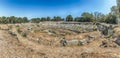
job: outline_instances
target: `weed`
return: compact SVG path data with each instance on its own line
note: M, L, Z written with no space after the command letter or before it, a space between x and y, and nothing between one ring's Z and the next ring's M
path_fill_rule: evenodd
M26 32L22 32L21 35L21 36L26 37L27 37L27 33Z
M17 31L19 33L21 33L23 31L18 28Z
M80 46L82 46L83 45L81 41L79 41L77 45Z

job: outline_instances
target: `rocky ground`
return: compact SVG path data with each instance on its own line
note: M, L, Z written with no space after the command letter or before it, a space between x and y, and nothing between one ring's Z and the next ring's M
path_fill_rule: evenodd
M87 30L89 29L85 29L84 32L82 27L78 29L76 27L75 30L78 30L77 32L73 32L74 28L71 30L69 30L69 26L67 26L67 30L65 26L65 28L57 28L53 27L51 28L46 25L36 24L26 23L28 24L8 24L0 25L0 58L120 58L120 49L119 45L114 42L114 38L117 38L117 34L118 36L120 31L119 27L114 28L114 32L115 34L110 37L106 37L102 35L101 34L100 32L96 30L90 31ZM60 43L60 39L61 41L63 37L64 38L69 42L68 45L64 46ZM92 38L92 40L89 39L89 42L88 40L88 36L91 36ZM77 43L76 45L76 41L78 41ZM70 28L72 28L71 26ZM78 32L79 30L80 32Z

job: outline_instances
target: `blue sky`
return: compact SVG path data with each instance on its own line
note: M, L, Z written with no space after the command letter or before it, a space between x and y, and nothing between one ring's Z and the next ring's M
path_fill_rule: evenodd
M51 17L56 16L67 17L65 16L70 14L74 16L74 17L79 16L82 14L80 13L87 12L94 12L96 11L101 12L105 14L109 13L110 12L110 8L114 5L116 5L116 0L0 0L0 16L15 16L19 17L19 16L21 17L26 16L30 18L35 17L44 17L49 16Z

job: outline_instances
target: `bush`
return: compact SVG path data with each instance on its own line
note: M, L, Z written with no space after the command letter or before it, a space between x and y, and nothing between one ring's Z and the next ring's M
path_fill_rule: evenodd
M16 25L17 29L19 26L20 25Z
M109 34L108 37L109 38L113 37L113 34Z
M13 29L12 28L11 24L10 26L8 26L9 29Z
M79 41L77 45L80 46L82 46L83 45L81 41Z
M56 34L56 32L52 30L50 30L48 31L54 34Z
M26 32L22 32L21 34L23 37L27 37L27 33Z
M17 29L17 32L19 33L23 32L19 29Z
M110 15L106 18L105 22L111 24L117 24L117 17L114 15Z

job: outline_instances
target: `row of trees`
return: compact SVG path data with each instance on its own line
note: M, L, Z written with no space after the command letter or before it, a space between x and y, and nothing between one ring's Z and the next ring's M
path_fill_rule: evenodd
M116 21L116 16L112 14L112 12L107 15L105 15L99 12L89 13L90 12L85 12L81 14L81 16L73 18L73 16L71 15L66 16L66 18L65 19L60 17L61 16L55 16L52 18L48 17L44 18L46 17L38 18L33 18L29 21L31 22L36 23L38 23L42 21L66 21L71 22L69 21L82 22L100 22L111 23L115 24L117 20Z
M85 12L81 14L81 16L73 18L73 16L71 15L66 16L66 18L62 18L58 16L54 16L53 18L48 17L44 18L46 17L42 18L33 18L29 21L35 23L38 23L42 21L66 21L71 22L69 21L82 22L102 22L107 23L116 24L117 22L117 17L114 13L114 11L112 11L107 15L105 15L99 12L89 13L90 12ZM113 9L113 8L112 7L112 9Z
M89 13L90 12L85 12L83 13L82 13L80 17L75 17L74 19L72 15L69 15L65 17L67 18L62 18L59 16L55 16L52 18L48 17L36 18L29 19L26 17L17 17L13 16L7 17L4 16L0 17L0 23L4 24L3 23L5 24L10 23L12 24L13 23L27 23L28 22L37 23L45 21L69 21L82 22L99 22L112 23L116 23L117 20L115 19L117 18L115 14L114 16L113 13L109 13L108 15L105 15L99 12Z
M26 17L17 17L13 16L7 17L4 16L0 17L0 23L4 24L11 23L11 24L16 23L25 23L29 22L28 18Z
M33 18L29 21L33 23L38 23L44 21L64 21L64 18L62 18L59 16L53 16L55 17L51 19L50 17L46 17L38 18Z

